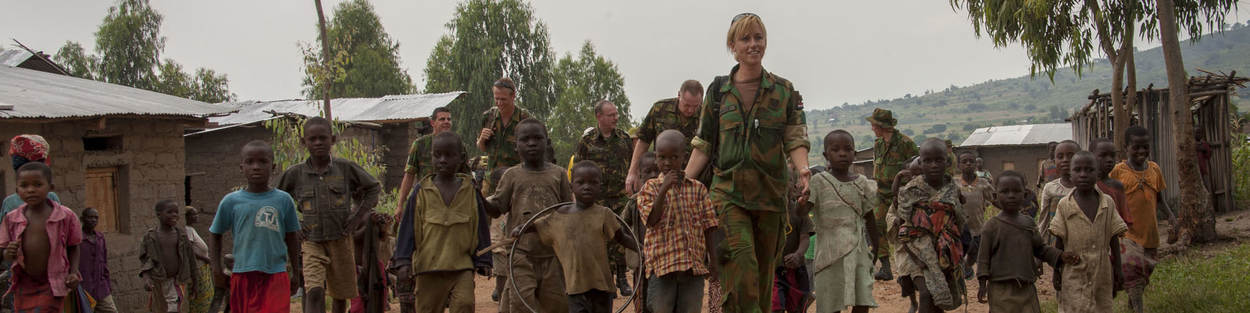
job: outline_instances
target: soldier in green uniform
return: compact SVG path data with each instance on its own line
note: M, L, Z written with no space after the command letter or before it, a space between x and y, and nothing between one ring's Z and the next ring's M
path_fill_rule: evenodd
M573 158L578 161L586 160L591 161L599 166L603 174L600 204L614 211L617 215L621 215L625 204L628 199L624 189L628 162L626 158L631 152L631 139L625 131L615 127L619 119L617 107L610 101L600 100L593 107L598 126L588 129L578 142ZM616 277L621 296L630 296L633 292L629 285L625 275L627 271L623 253L618 244L609 244L609 256L612 271Z
M916 145L911 139L894 128L898 122L889 110L878 108L866 120L871 123L873 131L877 138L874 144L873 177L878 185L879 204L875 213L876 221L878 229L886 229L886 223L885 218L896 194L893 188L894 179L898 172L904 169L908 160L918 155L918 149ZM885 241L881 241L876 249L876 255L881 262L881 267L874 276L878 280L893 280L893 275L890 268L889 251L889 244Z
M640 178L639 160L644 153L650 150L650 146L662 131L670 129L677 129L687 138L695 138L699 120L699 111L702 104L703 92L703 87L698 80L686 80L680 87L678 97L659 100L654 104L637 129L637 142L632 145L633 149L625 183L626 192L637 193L645 181Z
M516 90L516 85L509 77L502 77L493 84L492 89L495 106L483 112L481 121L482 129L476 141L476 146L488 156L487 173L491 173L498 167L510 167L520 163L520 159L516 154L516 145L515 128L518 123L533 116L527 111L515 104ZM493 192L493 186L487 186L487 190Z
M431 158L431 143L434 136L442 132L451 130L452 124L452 118L450 110L446 107L437 107L429 118L434 133L428 135L422 136L412 142L410 147L405 168L398 195L398 207L401 210L396 212L398 218L402 216L402 212L403 205L408 195L414 187L415 182L424 177L431 174L433 168Z
M692 140L694 150L685 171L686 177L697 177L711 159L715 157L715 175L709 188L712 201L716 207L720 224L726 233L724 242L717 245L710 267L713 275L719 272L724 312L770 313L774 273L785 237L787 196L790 172L787 168L787 155L800 176L796 181L802 193L801 201L805 201L810 173L807 157L809 146L801 97L788 80L764 70L761 63L767 45L765 28L759 16L746 12L733 18L725 43L738 63L727 76L716 78L707 91L697 137Z

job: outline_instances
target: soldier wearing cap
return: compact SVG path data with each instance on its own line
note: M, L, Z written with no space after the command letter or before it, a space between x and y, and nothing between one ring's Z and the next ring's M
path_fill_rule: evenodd
M886 229L886 223L885 218L895 196L895 190L892 190L895 176L905 167L908 160L918 155L918 149L916 145L911 139L894 128L897 124L897 120L892 116L892 112L886 109L876 108L872 114L865 119L871 123L873 132L877 138L874 143L873 178L878 185L879 204L875 213L876 221L878 229ZM876 254L881 262L881 267L874 277L879 280L893 280L889 259L890 251L887 241L882 240L876 248Z

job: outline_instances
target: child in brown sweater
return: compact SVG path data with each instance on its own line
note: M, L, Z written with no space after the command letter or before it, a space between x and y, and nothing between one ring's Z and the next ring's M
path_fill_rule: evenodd
M990 312L1040 312L1035 283L1037 276L1033 266L1033 258L1041 259L1056 267L1060 261L1074 265L1079 263L1079 257L1071 252L1064 252L1044 244L1033 220L1026 215L1020 214L1020 210L1026 201L1023 175L1013 171L1005 171L999 175L997 182L997 200L994 205L1002 210L999 214L985 223L981 231L982 240L977 259L977 273L979 284L978 301L990 304Z

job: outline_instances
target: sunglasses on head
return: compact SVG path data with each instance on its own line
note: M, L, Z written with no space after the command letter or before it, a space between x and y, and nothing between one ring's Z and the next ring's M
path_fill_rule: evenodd
M493 86L495 87L506 88L515 91L515 88L511 83L501 80L494 82Z
M758 18L759 16L753 13L742 13L735 16L733 18L731 21L731 25L736 22L743 18L748 17L756 17Z

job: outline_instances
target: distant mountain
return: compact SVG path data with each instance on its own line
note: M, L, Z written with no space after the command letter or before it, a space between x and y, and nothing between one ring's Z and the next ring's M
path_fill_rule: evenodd
M878 107L892 110L901 130L919 143L923 138L934 137L950 139L957 145L976 128L1003 125L1060 122L1074 110L1089 103L1088 97L1095 88L1105 92L1111 87L1111 65L1102 59L1079 77L1070 68L1058 69L1052 83L1045 74L989 81L966 87L952 86L942 91L927 91L922 95L906 95L900 98L845 105L829 109L808 111L807 116L813 155L823 150L823 137L828 131L839 128L845 129L855 135L857 148L870 148L874 139L869 124L863 119ZM1250 76L1250 28L1239 24L1221 33L1210 34L1195 43L1188 41L1181 43L1185 64L1191 76L1202 74L1197 68L1215 72L1235 71L1240 75ZM1166 88L1167 83L1162 51L1158 47L1135 53L1138 87L1143 89L1153 84L1155 89ZM1250 98L1250 88L1238 91L1233 103ZM824 162L812 160L814 164Z

